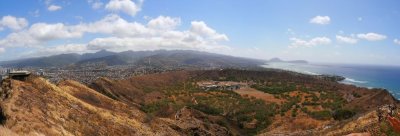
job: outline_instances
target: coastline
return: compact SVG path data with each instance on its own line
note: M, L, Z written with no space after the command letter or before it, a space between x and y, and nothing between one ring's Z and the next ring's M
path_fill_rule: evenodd
M396 96L400 96L400 93L396 94L395 92L388 88L384 87L375 87L366 85L362 85L369 83L369 81L365 81L359 80L344 76L345 75L331 74L321 74L314 72L306 70L298 70L288 68L270 67L272 65L267 63L263 65L259 65L263 68L269 69L278 70L284 71L291 72L313 76L325 76L342 77L343 79L344 80L340 80L334 81L341 84L350 85L358 87L366 88L370 90L378 89L387 91L388 92L397 100L400 100L400 98ZM291 66L298 65L296 64L290 63L286 63L289 64ZM309 65L311 64L306 64Z

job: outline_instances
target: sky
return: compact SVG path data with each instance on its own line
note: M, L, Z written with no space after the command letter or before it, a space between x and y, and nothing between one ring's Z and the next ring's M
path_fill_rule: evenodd
M277 57L288 60L307 60L312 62L358 64L389 65L400 65L400 1L396 0L295 0L181 0L1 0L0 5L0 61L53 55L67 53L83 53L94 52L104 49L111 51L142 50L174 50L178 49L203 51L250 58L267 59Z

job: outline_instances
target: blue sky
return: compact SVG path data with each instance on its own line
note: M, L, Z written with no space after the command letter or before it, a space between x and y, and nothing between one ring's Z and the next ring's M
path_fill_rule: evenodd
M400 65L400 26L400 6L400 1L394 0L379 1L375 0L300 0L296 1L288 0L255 0L251 1L241 0L203 0L199 1L165 0L25 0L2 0L0 6L0 60L8 60L31 57L44 56L65 53L80 53L93 52L103 49L114 51L134 50L185 49L205 51L252 58L267 59L275 57L286 59L302 59L314 62L392 65Z

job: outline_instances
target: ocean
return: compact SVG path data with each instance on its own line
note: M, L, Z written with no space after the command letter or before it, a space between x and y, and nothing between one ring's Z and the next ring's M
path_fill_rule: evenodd
M306 64L300 63L284 63L278 62L276 63L269 63L261 66L268 68L280 69L302 73L306 74L315 75L325 74L342 76L346 78L346 79L340 83L350 84L362 87L373 88L382 88L386 89L394 96L398 99L400 99L400 67L392 66L384 66L362 65L336 64L324 64L310 63Z

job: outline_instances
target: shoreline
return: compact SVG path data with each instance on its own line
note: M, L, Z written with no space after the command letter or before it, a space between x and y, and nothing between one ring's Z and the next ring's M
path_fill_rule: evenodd
M397 96L396 93L391 90L384 87L380 87L364 86L359 84L365 84L369 82L367 81L363 81L355 80L355 79L344 76L339 75L335 74L320 74L308 71L299 71L282 68L275 68L269 67L268 68L269 64L263 64L265 65L260 65L262 68L276 70L291 72L297 73L298 74L302 74L312 76L317 76L315 77L322 76L333 76L342 77L345 79L338 81L333 81L341 84L350 85L358 87L366 88L370 90L376 89L385 90L391 94L392 96L398 100L400 100L400 97L395 97ZM349 82L344 82L347 81Z

